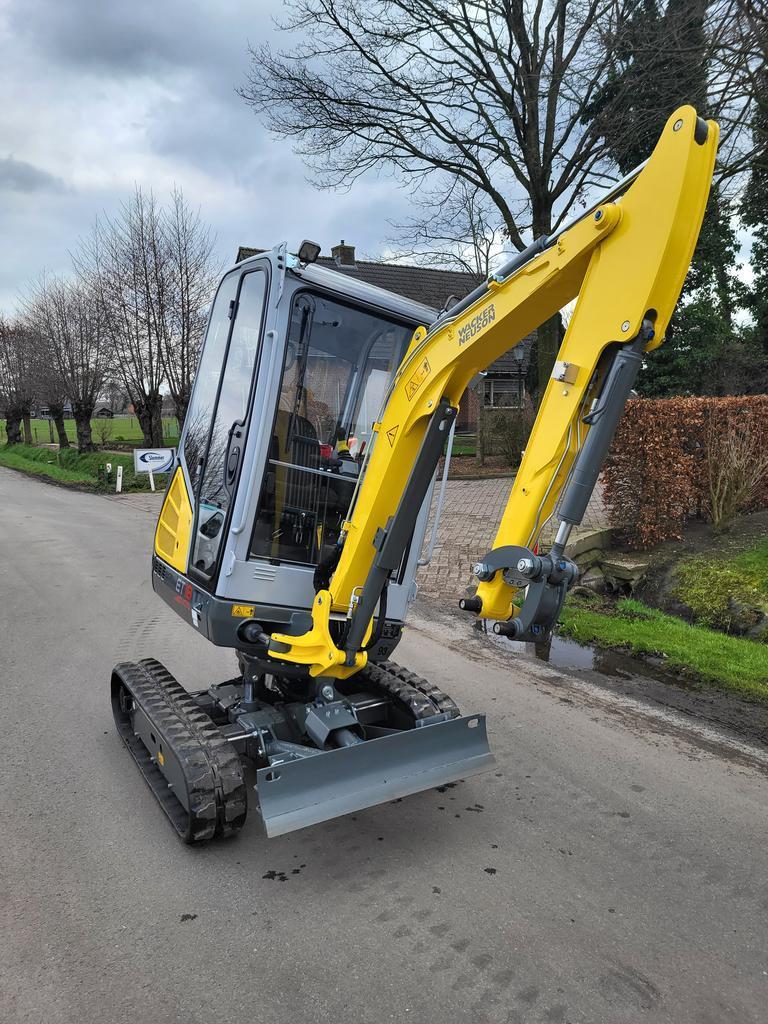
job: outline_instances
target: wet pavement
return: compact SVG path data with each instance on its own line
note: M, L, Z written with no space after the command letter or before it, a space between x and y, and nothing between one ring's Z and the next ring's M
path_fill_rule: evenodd
M376 1024L411 1021L427 1024L764 1024L768 993L766 950L768 755L683 712L591 683L592 669L567 669L496 648L467 624L419 604L396 655L401 663L441 684L469 712L486 714L497 767L486 774L267 841L254 809L237 839L191 850L176 839L114 731L108 697L108 677L114 661L156 655L192 690L232 675L233 654L209 645L153 595L148 571L154 508L55 488L0 469L6 525L0 536L0 742L3 784L0 793L0 1013L3 1024L135 1024L227 1024L246 1019L270 1024Z
M676 711L713 726L736 738L768 747L768 704L724 691L665 669L661 658L638 659L616 650L601 650L590 645L582 645L569 638L555 635L549 644L538 645L516 641L494 634L484 622L475 622L472 627L483 636L483 640L510 657L542 662L577 678L582 677L612 692Z

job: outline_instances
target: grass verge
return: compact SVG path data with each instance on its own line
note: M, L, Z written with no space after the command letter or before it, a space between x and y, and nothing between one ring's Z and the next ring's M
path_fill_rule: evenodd
M739 553L728 556L722 553L714 557L699 555L682 559L675 570L676 584L671 591L672 596L687 605L696 624L724 631L740 632L732 627L734 619L743 618L745 613L751 611L755 622L759 622L761 615L768 614L768 539L764 539L756 545Z
M143 435L136 416L116 416L110 419L94 418L90 421L94 443L107 446L112 442L134 444L143 444ZM46 419L33 418L31 424L33 441L37 444L44 444L50 442L58 442L58 437L52 422ZM163 433L165 445L174 446L178 445L178 423L174 417L163 417ZM76 427L73 419L65 419L65 428L69 442L76 446L77 440ZM0 419L0 445L5 444L7 439L5 422Z
M132 455L127 454L99 452L80 454L75 450L55 450L18 445L0 448L0 465L45 478L66 486L74 486L102 492L114 492L116 467L123 465L123 491L150 490L147 474L135 474ZM111 483L100 479L99 471L108 461L113 465ZM157 478L157 486L164 486L165 476Z
M619 600L607 614L603 603L598 606L578 598L569 598L561 613L562 632L580 643L591 643L603 648L628 650L634 654L663 656L670 670L768 703L768 645L759 642L718 633L704 627L691 624L629 598Z

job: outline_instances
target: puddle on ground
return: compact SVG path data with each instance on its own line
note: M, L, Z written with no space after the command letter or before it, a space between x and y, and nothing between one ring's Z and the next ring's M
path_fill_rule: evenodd
M596 671L608 676L621 679L630 679L637 676L642 676L688 688L686 681L646 661L642 661L616 651L598 649L588 645L582 645L571 639L555 635L545 644L525 643L497 635L487 628L484 620L477 620L474 625L475 630L486 633L488 639L504 650L546 662L554 667L572 670L587 670Z
M603 677L602 685L610 691L680 711L694 719L698 719L762 747L768 747L768 705L747 700L736 694L730 694L671 672L650 657L642 660L614 651L602 651L561 636L554 636L548 645L536 645L513 641L493 633L484 620L474 622L475 630L485 633L484 640L507 654L542 660L566 672L596 672Z

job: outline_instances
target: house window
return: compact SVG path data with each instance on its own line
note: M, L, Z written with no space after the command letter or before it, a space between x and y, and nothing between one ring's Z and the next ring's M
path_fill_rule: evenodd
M520 408L523 391L523 381L504 379L486 379L484 383L484 404L485 408L513 409Z

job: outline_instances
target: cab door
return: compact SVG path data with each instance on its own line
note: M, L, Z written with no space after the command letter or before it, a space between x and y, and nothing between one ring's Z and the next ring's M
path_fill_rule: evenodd
M259 361L268 278L264 268L245 272L235 270L224 277L217 292L185 422L180 455L186 467L191 493L193 524L189 558L189 573L202 583L210 585L215 578L228 527L231 506L235 496L245 444L251 396Z

